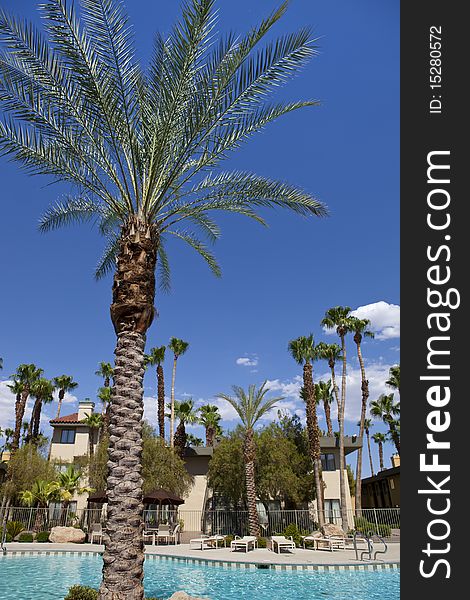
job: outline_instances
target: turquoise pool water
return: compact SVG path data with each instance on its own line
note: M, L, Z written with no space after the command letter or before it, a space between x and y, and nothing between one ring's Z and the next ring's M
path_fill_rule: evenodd
M157 559L147 561L145 567L145 589L147 595L167 599L174 591L183 590L191 595L218 600L399 600L399 570L327 572L306 571L296 572L250 569L238 569L188 564ZM94 556L14 556L0 557L0 600L63 600L69 587L78 583L97 587L101 578L102 558Z

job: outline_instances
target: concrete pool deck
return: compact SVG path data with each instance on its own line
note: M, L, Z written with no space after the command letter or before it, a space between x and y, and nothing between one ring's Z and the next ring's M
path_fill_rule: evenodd
M228 548L223 548L199 550L191 549L189 544L181 544L174 546L162 545L158 546L146 545L146 554L150 557L164 557L175 560L201 561L205 564L214 563L218 566L247 565L275 565L281 568L303 567L319 568L328 566L335 568L342 566L357 568L376 568L387 565L397 568L400 562L400 543L387 543L388 548L386 554L378 554L378 560L370 560L356 561L354 549L328 551L297 548L293 553L285 551L279 554L266 549L258 549L247 552L238 551L233 552ZM23 543L13 542L5 544L8 554L19 555L37 553L45 554L68 553L102 553L105 547L97 544L64 544L42 543ZM381 545L377 544L375 549L380 549ZM359 556L363 550L358 550Z

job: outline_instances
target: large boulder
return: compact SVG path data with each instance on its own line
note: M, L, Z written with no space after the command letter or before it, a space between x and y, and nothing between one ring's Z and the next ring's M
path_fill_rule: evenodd
M329 523L325 523L321 528L321 532L326 536L337 536L344 537L345 535L343 529L339 526L335 524Z
M170 600L205 600L201 598L197 598L189 595L185 592L181 591L178 591L173 594L169 599Z
M58 526L52 528L49 537L49 541L53 543L84 543L86 535L84 531L80 529L72 527L66 527Z

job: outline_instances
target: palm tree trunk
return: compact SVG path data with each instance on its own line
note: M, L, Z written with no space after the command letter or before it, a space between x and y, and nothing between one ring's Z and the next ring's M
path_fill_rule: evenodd
M94 453L94 434L95 430L91 427L89 430L89 439L88 437L89 445L89 451L90 463L93 459Z
M260 531L259 521L256 503L256 497L255 476L254 463L256 451L255 447L253 430L247 429L246 431L244 445L245 474L245 478L247 497L248 514L249 524L249 534L253 536L259 537Z
M213 447L214 443L214 440L215 430L212 426L208 426L207 428L206 426L206 446L209 447Z
M13 437L12 444L11 454L13 455L19 447L20 440L21 434L21 429L25 411L27 401L29 394L29 388L16 396L15 411L15 428Z
M174 438L174 445L175 451L182 460L184 457L186 443L187 439L187 435L185 429L185 425L184 421L180 421L176 430Z
M60 416L62 402L64 398L65 392L65 390L61 389L59 391L58 400L58 404L57 413L55 419L58 419Z
M39 435L40 421L42 406L42 400L36 398L33 408L31 419L31 424L30 431L32 431L31 437L31 441L36 440Z
M164 404L165 400L164 385L164 374L162 366L158 364L157 369L157 374L158 404L157 417L159 428L159 434L164 441L165 437L165 425Z
M306 415L309 444L310 453L313 465L316 497L318 516L318 522L320 527L324 525L323 483L321 473L321 461L320 434L316 410L315 393L315 388L313 382L312 365L306 362L303 369L303 380L306 397Z
M332 437L334 436L332 426L331 415L331 411L329 403L326 399L324 402L324 406L325 418L326 419L328 436Z
M357 353L361 371L361 385L362 397L360 421L359 436L360 445L357 451L356 480L355 493L355 504L356 512L361 516L362 502L361 480L362 474L363 445L364 431L364 422L366 417L367 405L369 394L368 380L366 378L364 363L361 350L361 335L356 333L354 337L357 347Z
M368 447L368 452L370 464L371 476L374 476L374 470L372 457L370 441L370 437L369 430L366 430L367 443Z
M177 358L175 355L173 366L172 378L171 391L171 399L170 422L170 447L174 447L174 412L175 390L175 382L176 370Z
M379 456L380 471L384 470L383 451L383 446L382 442L379 442L378 446Z
M340 463L339 467L340 481L340 500L341 508L342 528L346 533L348 529L348 517L346 499L346 485L345 468L344 433L345 398L346 400L346 358L345 335L341 335L342 359L343 363L342 376L341 404L338 408L339 416L339 459Z
M103 556L103 577L99 591L99 600L144 600L143 579L144 548L143 543L143 502L141 469L143 398L144 354L147 331L153 320L154 312L156 256L158 240L156 230L143 224L136 217L122 230L116 272L114 278L111 316L117 337L113 393L112 397L109 435L107 491L108 505L106 526L103 537L105 548Z

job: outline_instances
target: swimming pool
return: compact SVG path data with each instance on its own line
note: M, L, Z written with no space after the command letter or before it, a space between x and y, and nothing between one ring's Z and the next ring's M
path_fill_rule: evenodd
M398 600L399 596L399 570L321 572L313 571L276 571L272 569L242 569L218 567L158 559L149 559L145 565L145 591L148 596L167 598L175 591L182 590L192 595L217 600ZM77 583L98 587L101 577L102 558L97 556L56 555L49 556L39 554L30 556L12 555L0 558L0 600L63 600L69 587Z

